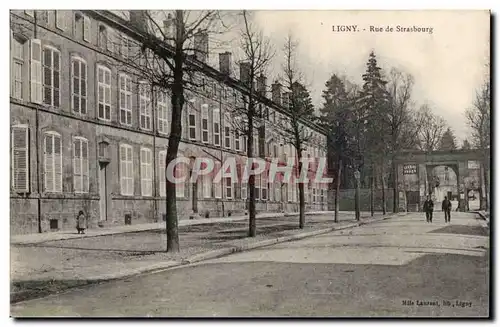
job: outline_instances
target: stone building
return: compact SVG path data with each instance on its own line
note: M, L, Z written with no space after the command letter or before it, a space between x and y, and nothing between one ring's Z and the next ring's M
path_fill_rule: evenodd
M166 91L148 92L148 86L122 65L138 35L132 27L133 12L120 16L109 11L76 10L48 11L12 10L10 14L11 38L11 86L10 109L11 139L11 190L10 194L11 234L32 233L74 228L76 215L81 209L89 216L89 228L117 224L130 224L162 221L165 210L165 158L170 126L170 99ZM236 134L230 123L229 109L240 104L247 94L243 82L245 69L240 66L240 77L236 78L231 63L231 52L219 53L219 69L207 65L207 56L196 57L193 61L202 68L200 88L187 95L187 106L183 110L183 133L178 155L192 158L207 156L223 160L228 157L245 158L245 138ZM246 207L247 186L238 181L224 180L217 185L205 177L195 184L177 185L177 204L179 220L192 216L215 216L242 214ZM276 129L287 115L281 100L283 94L277 82L272 87L272 97L268 99L265 75L256 80L259 91L259 109L262 114L262 125L255 137L256 155L269 159L276 156L284 162L296 152L283 141ZM262 176L257 181L257 211L298 211L298 187L277 182L271 184ZM305 155L316 158L324 156L327 138L322 130L309 121L304 123L312 137ZM327 210L326 187L310 183L307 189L307 210ZM201 35L194 39L202 47L208 47L207 35Z

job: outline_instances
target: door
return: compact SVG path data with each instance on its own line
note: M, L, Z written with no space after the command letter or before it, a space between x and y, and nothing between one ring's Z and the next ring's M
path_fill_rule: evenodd
M100 163L99 178L99 194L100 198L99 202L100 208L100 221L106 221L107 219L107 194L106 189L107 191L106 174L106 167L107 165Z

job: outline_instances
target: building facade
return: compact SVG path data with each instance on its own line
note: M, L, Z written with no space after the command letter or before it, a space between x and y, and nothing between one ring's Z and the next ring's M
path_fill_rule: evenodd
M107 225L155 222L165 219L165 160L170 124L170 99L167 92L149 92L148 85L129 72L120 62L129 55L129 43L134 42L135 33L130 27L130 15L122 17L107 11L34 11L12 10L11 15L11 86L10 109L11 137L11 233L18 234L73 229L78 211L83 210L89 217L89 229ZM246 158L246 140L231 128L231 107L240 106L245 98L245 87L231 72L231 54L226 52L219 55L220 69L211 67L202 59L201 87L187 96L187 106L183 109L182 134L179 155L190 158L209 157L222 161L229 157ZM218 184L213 183L210 176L203 176L194 184L177 184L177 209L179 220L192 216L213 217L241 214L246 210L247 184L225 178ZM283 162L295 154L294 148L285 143L276 129L286 115L279 84L273 84L272 100L267 97L265 77L260 76L259 110L263 113L262 125L255 135L255 155L269 160L277 156ZM298 211L298 186L279 182L269 183L264 176L256 179L257 211L277 212ZM327 210L327 186L310 182L306 191L307 210ZM326 134L312 123L304 122L312 138L305 155L314 158L325 156Z

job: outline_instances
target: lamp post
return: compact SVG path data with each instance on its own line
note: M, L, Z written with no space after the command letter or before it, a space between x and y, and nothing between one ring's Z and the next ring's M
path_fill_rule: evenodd
M360 219L360 196L359 192L360 184L360 174L359 170L357 170L354 172L354 176L356 180L355 191L355 216L357 221L361 220Z

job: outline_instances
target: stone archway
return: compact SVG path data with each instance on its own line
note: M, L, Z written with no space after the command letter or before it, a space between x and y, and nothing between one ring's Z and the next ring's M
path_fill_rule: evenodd
M427 193L431 195L435 203L435 210L439 211L441 208L440 204L446 196L451 201L454 208L457 208L460 202L460 197L461 191L460 186L459 163L437 163L426 165L427 179Z

